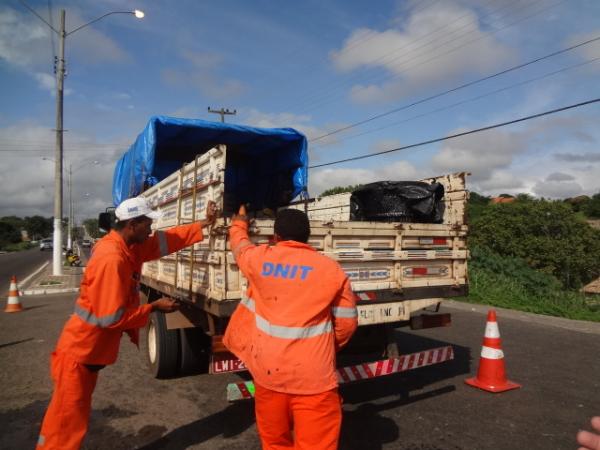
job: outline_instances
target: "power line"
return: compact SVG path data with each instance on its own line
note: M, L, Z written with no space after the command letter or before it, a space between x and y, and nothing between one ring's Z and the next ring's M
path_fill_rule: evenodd
M472 33L477 30L471 30L457 36L452 39L447 39L452 35L464 29L473 25L472 20L440 37L434 36L436 35L452 25L471 15L470 10L469 13L464 14L446 24L423 35L373 60L363 63L365 66L377 63L383 64L390 63L435 43L436 40L444 40L442 45L420 54L418 53L402 63L405 64L451 43ZM358 82L361 78L362 74L358 73L339 84L335 83L331 83L323 89L328 95L320 97L320 93L304 102L304 107L299 112L304 112L310 110L318 106L330 102L326 99L337 96L337 92L348 86L354 82ZM512 2L482 16L482 18L486 17L503 9L507 9L514 3L520 0L513 0ZM411 49L411 47L429 36L435 37ZM406 49L406 51L397 56L385 61L387 57ZM437 55L426 62L444 55ZM531 5L526 5L523 9L527 8ZM373 78L372 75L366 78ZM363 67L363 71L368 70ZM543 0L535 0L539 2ZM459 48L467 44L457 47ZM423 63L419 63L416 67Z
M394 79L399 78L401 74L431 62L441 57L444 57L478 41L486 37L488 35L483 35L470 40L470 41L460 44L449 50L444 50L440 53L436 54L429 58L419 62L411 66L408 66L399 72L393 73L386 73L381 71L382 75L379 78L378 82L383 82L389 79ZM561 0L556 3L527 15L492 31L490 35L496 34L505 29L539 14L548 9L553 8L566 0ZM400 64L405 66L412 61L416 59L434 52L435 50L443 48L449 44L473 33L474 29L452 39L443 41L444 43L424 53L415 55ZM331 98L336 96L335 92L330 90L327 96L323 98L312 106L301 110L300 112L305 112L313 109L318 106L332 102L326 99ZM388 61L389 62L396 61L404 55L400 55ZM458 29L451 32L448 36L455 33L461 29ZM525 5L521 10L527 9L530 5ZM427 43L429 44L435 42L435 39ZM377 75L367 77L372 79ZM536 0L537 3L542 0ZM339 86L343 88L344 84ZM413 51L408 51L409 54Z
M314 142L324 138L361 125L417 105L465 88L497 77L516 70L520 69L538 62L569 51L596 41L600 40L600 36L594 38L554 52L546 55L512 67L493 74L461 85L416 101L406 105L384 112L347 126L340 128L317 137L310 140L310 142Z
M38 146L51 145L51 143L47 141L33 141L29 140L9 139L4 139L0 138L0 145L3 144L25 146ZM89 147L89 146L98 148L103 147L122 147L128 144L122 143L99 143L77 142L73 142L65 145L74 146Z
M513 124L553 114L567 110L595 103L600 102L600 98L596 98L591 100L555 109L532 115L476 129L440 138L433 139L388 150L358 156L311 166L307 168L312 169L336 164L364 159L385 154L417 147L469 135L480 132L502 127Z
M315 73L314 69L319 67L320 62L328 62L328 56L320 56L313 63L303 67L301 71L295 73L294 77L302 79L311 74ZM379 35L379 33L370 29L365 35L353 42L349 47L342 49L341 53L345 53L352 49L360 47L375 37ZM412 7L407 14L412 15L416 13L421 12L430 8L435 4L440 2L440 0L432 0L428 5L421 2L416 6ZM274 80L282 83L287 83L288 89L290 86L289 84L290 76L279 76L277 80ZM291 51L290 56L295 53ZM327 34L323 37L329 37ZM298 53L298 51L294 52Z
M56 55L54 39L54 34L50 33L51 48L53 60L52 58L52 61L54 65L56 61ZM47 0L48 11L49 21L50 27L53 28L53 19L52 8L52 4L51 0Z
M24 6L31 12L41 20L52 29L55 33L59 34L59 32L47 21L43 18L23 0L19 0L20 3Z
M48 147L32 148L20 148L0 147L0 153L3 152L17 153L26 152L34 152L49 153L54 150ZM97 152L109 153L112 151L122 151L127 149L125 147L105 149L100 149L91 147L81 148L71 147L65 149L65 152Z
M376 128L352 135L352 136L343 137L338 141L346 141L402 124L410 121L443 111L474 101L505 91L553 76L566 71L571 70L600 61L600 57L599 57L577 64L573 65L520 82L473 97L420 114L398 121ZM325 147L339 143L337 142L326 142L312 146L312 149Z

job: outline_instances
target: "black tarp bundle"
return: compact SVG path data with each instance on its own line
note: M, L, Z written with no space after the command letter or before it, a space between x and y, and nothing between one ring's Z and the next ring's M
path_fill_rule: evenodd
M408 181L382 181L365 185L352 192L350 201L351 209L351 220L364 221L431 223L439 223L443 222L444 206L444 187L439 183L431 183Z

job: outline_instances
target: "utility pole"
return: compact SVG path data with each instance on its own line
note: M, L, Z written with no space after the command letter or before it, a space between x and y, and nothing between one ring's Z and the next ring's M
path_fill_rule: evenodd
M60 15L59 44L59 51L57 73L56 132L55 165L55 187L54 210L53 241L53 275L62 275L62 201L63 189L62 185L63 161L63 92L65 69L64 51L66 34L65 27L65 10L61 8Z
M232 112L231 110L222 108L218 110L212 110L209 105L208 110L208 112L211 113L219 114L221 117L221 122L223 123L225 122L224 117L226 115L235 115L237 111L234 109Z
M82 25L67 33L65 29L65 18L66 12L62 8L60 12L60 28L57 30L34 10L23 0L19 0L23 5L50 28L54 32L59 35L59 54L57 62L57 84L56 107L56 139L55 162L55 187L54 210L53 233L53 275L62 275L62 225L63 163L63 91L65 72L65 41L66 37L108 16L115 14L131 14L141 20L145 15L142 11L138 10L128 11L113 11L100 16L93 20Z
M68 193L69 191L69 211L68 226L67 249L73 249L72 233L73 227L73 211L72 188L72 164L69 164Z

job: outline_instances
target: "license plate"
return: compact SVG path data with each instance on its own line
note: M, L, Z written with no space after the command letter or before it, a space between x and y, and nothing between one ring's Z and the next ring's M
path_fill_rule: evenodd
M407 320L410 318L410 311L406 310L405 305L401 302L390 303L369 305L357 305L358 315L358 321L359 325L363 325L383 323L393 322Z
M212 374L243 371L247 369L244 363L233 355L231 354L216 354L211 356L211 360L210 373Z

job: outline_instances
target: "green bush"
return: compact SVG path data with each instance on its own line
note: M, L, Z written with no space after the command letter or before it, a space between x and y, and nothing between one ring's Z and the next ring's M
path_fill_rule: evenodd
M469 263L469 296L464 300L475 303L480 303L541 314L563 317L571 319L600 321L600 302L594 302L584 295L576 291L562 289L560 281L551 275L539 272L530 268L523 259L512 257L504 257L484 249L474 247L472 251L472 258Z
M19 230L15 225L8 221L0 220L0 249L6 250L6 247L12 244L17 243L21 241L21 234Z
M481 210L471 223L469 245L488 250L502 256L522 258L530 267L553 276L559 280L564 288L578 288L596 278L600 275L600 230L593 229L567 204L558 201L528 200L505 204L490 205Z
M31 242L20 242L16 243L13 243L2 246L2 250L10 252L14 252L19 251L26 250L34 247L36 245L29 243Z

